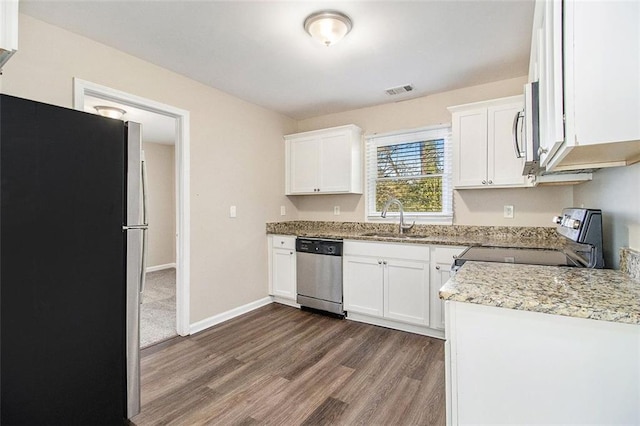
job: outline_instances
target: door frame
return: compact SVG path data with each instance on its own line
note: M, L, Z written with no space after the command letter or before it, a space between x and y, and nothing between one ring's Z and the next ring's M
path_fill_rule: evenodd
M189 311L190 299L190 163L189 144L190 140L189 123L189 112L175 107L73 77L73 108L84 112L85 96L91 96L174 118L176 122L175 149L176 202L176 328L179 335L185 336L190 334L190 316Z

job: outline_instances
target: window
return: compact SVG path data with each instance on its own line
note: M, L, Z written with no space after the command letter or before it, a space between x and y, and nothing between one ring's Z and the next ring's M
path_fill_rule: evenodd
M452 223L452 200L450 127L437 126L423 129L380 135L374 135L367 138L366 156L367 162L366 176L367 186L367 215L369 219L379 219L383 205L390 198L396 198L403 203L405 213L413 219L424 222ZM389 216L397 214L389 211Z

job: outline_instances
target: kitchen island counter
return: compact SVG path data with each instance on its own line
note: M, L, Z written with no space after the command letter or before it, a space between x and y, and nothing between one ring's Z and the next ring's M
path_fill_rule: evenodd
M469 261L441 288L439 294L441 299L482 305L580 318L631 324L640 324L640 280L615 270L512 264L506 263L473 262Z

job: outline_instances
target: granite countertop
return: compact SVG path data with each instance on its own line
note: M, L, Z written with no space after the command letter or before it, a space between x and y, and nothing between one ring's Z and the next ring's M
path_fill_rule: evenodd
M303 237L358 240L412 244L448 245L461 246L474 246L479 245L505 247L547 248L562 248L564 242L557 234L554 227L510 227L488 226L440 225L416 225L408 232L403 235L398 234L398 225L389 223L347 222L293 221L283 222L267 223L267 234L294 235Z
M468 262L439 290L442 299L497 307L614 322L633 324L640 324L640 280L628 274L616 270L510 264L506 263Z
M640 253L628 248L620 248L621 271L614 270L479 262L467 262L440 290L441 299L567 316L633 324L640 324ZM403 237L398 234L397 224L387 223L352 222L291 221L267 223L266 230L268 234L292 235L307 237L359 240L414 244L540 248L562 249L567 242L555 232L555 227L520 227L441 225L417 225Z

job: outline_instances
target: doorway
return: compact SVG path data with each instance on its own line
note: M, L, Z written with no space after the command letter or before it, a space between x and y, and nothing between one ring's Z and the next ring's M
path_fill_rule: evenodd
M89 107L89 100L96 99L117 104L124 108L136 109L147 113L159 115L174 126L174 138L175 146L174 150L175 202L175 285L175 324L177 333L182 336L189 335L189 254L189 167L189 112L170 106L76 78L74 78L74 109L84 111Z

